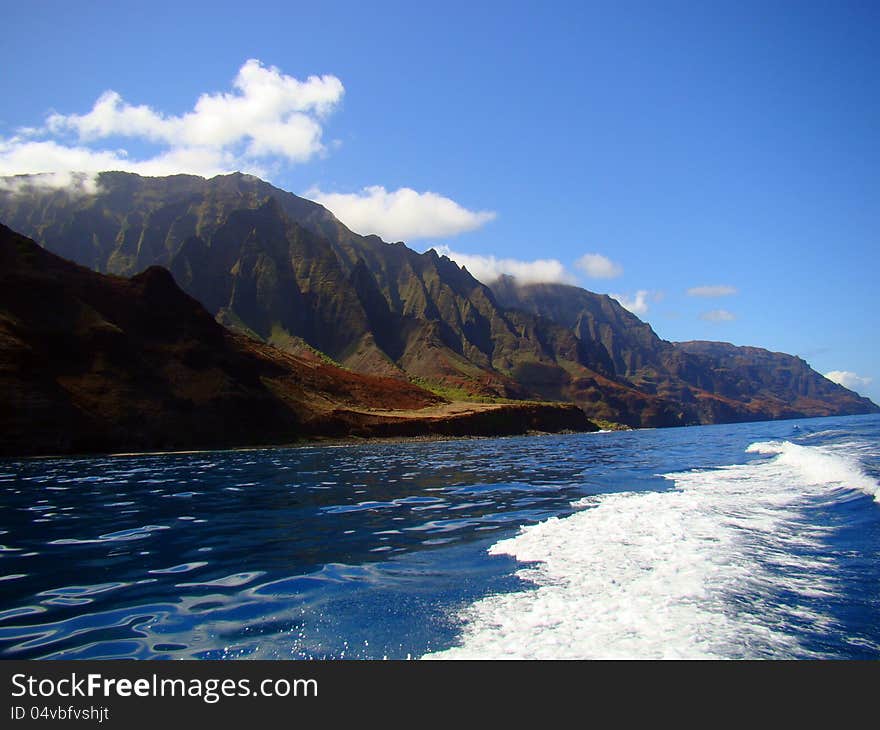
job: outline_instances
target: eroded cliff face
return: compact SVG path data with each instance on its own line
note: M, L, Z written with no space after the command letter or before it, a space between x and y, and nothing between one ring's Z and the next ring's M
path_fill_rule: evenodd
M573 331L580 340L590 342L598 353L597 358L641 392L653 394L668 402L677 403L688 422L708 423L876 412L878 407L870 401L822 376L800 358L753 347L740 347L720 342L695 342L673 343L660 339L648 325L626 310L612 298L575 287L557 284L519 285L508 277L503 277L491 287L500 303L551 319Z
M180 290L167 270L154 266L131 278L102 275L55 256L24 237L0 225L0 455L205 448L283 443L310 436L449 434L519 433L531 428L549 430L594 428L576 408L496 406L491 414L472 409L452 408L445 400L409 382L346 371L314 355L296 356L222 327L197 301Z
M488 288L447 258L352 233L320 205L278 189L254 177L237 174L206 179L184 175L150 179L127 173L102 173L97 194L87 195L42 189L19 180L17 194L0 193L0 220L30 235L48 249L99 271L130 276L154 264L169 268L177 282L223 324L299 356L317 350L356 372L418 382L449 396L557 400L577 403L588 416L638 426L659 426L806 415L870 412L874 405L844 389L813 386L811 398L781 387L769 391L759 378L725 374L729 369L712 355L660 340L650 327L608 297L561 285L520 286L505 277Z

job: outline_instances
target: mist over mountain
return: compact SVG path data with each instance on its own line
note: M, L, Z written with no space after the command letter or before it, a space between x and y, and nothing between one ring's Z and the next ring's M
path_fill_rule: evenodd
M353 233L322 206L279 189L253 176L235 174L206 179L186 174L154 179L110 171L99 176L96 192L46 188L23 176L0 194L0 221L31 237L51 251L103 273L131 276L154 265L168 268L181 288L201 303L222 324L296 355L318 350L352 371L394 378L404 387L412 380L440 393L466 397L555 400L576 403L590 417L641 427L874 412L876 405L813 371L803 360L754 348L738 348L720 343L670 343L659 338L649 326L610 298L571 286L555 284L522 285L505 276L488 288L448 258L430 250L422 255L403 245Z

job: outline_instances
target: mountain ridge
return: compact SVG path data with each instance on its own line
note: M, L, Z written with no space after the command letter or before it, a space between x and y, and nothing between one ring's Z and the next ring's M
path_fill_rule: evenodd
M617 369L634 387L672 399L694 404L703 421L749 419L767 412L774 418L837 414L830 402L835 398L843 398L856 413L876 412L877 405L813 371L802 358L757 347L705 341L671 342L660 339L650 326L628 312L612 298L563 284L518 284L509 277L502 277L492 287L500 301L511 307L520 307L534 314L546 316L571 327L579 337L599 339ZM625 326L610 327L608 310L614 311Z
M352 233L324 207L241 173L206 179L193 176L145 178L129 173L101 173L97 195L72 196L63 191L28 190L0 195L0 219L37 239L49 249L101 271L130 275L149 265L167 266L183 289L203 303L220 322L297 354L313 347L352 370L425 383L439 392L453 391L477 398L532 398L575 402L591 417L641 427L871 411L876 406L841 387L819 386L821 375L792 374L788 401L779 382L747 378L739 388L730 369L752 367L740 357L664 342L652 329L609 297L566 285L522 285L504 277L488 287L435 250L420 254L401 244ZM764 361L764 365L790 370L792 364Z
M154 265L131 278L103 275L52 254L25 237L0 224L0 454L14 456L74 453L172 450L284 444L311 437L458 435L504 435L536 430L596 430L575 406L531 403L487 405L456 404L409 383L344 370L315 356L296 356L222 327L197 301L182 291L167 270Z

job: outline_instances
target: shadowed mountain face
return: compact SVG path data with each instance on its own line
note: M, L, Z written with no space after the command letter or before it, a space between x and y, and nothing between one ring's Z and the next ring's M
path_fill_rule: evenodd
M870 411L873 404L842 388L814 386L809 397L778 387L770 393L757 379L715 372L714 354L695 352L658 339L650 327L609 298L572 287L545 285L522 287L505 278L489 289L447 258L352 233L321 206L278 189L254 177L237 174L207 180L193 176L146 178L126 173L102 173L98 194L86 195L40 189L19 178L17 193L0 192L0 220L36 239L48 249L99 271L129 276L155 265L168 267L181 287L205 306L219 322L296 354L317 349L355 371L426 383L450 393L573 401L591 417L647 426Z
M527 396L529 391L505 374L516 361L532 360L553 368L554 358L535 338L521 337L522 322L505 316L486 288L447 259L351 233L321 206L286 193L250 176L230 175L207 180L191 176L148 178L122 173L103 173L99 195L73 197L62 191L0 196L0 220L38 240L50 250L101 272L130 276L153 264L169 268L182 288L204 304L223 324L255 334L266 341L296 352L304 342L352 369L406 379L413 376L474 392L511 396Z
M131 279L98 274L52 255L28 239L0 225L0 453L16 454L184 448L274 443L312 434L347 434L340 411L370 407L416 409L437 404L440 398L408 383L350 373L320 361L293 356L222 328L200 304L179 289L167 270L154 266Z
M99 274L54 255L0 224L0 455L225 447L284 443L306 436L498 435L537 430L595 430L583 413L572 405L512 404L477 407L451 403L409 382L345 371L313 354L297 356L224 328L195 300L180 290L167 270L153 266L130 279Z

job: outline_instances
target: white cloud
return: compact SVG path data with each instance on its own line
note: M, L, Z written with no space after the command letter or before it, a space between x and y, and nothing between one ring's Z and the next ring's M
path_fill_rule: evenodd
M725 285L708 285L689 288L687 291L687 296L702 297L722 297L736 294L738 291L736 287Z
M623 267L619 264L614 262L605 256L597 253L588 253L579 258L575 263L575 266L585 272L589 277L594 278L608 279L618 277L623 274Z
M58 187L66 187L64 181L74 174L81 172L93 175L101 171L116 170L127 171L149 176L169 175L184 172L208 177L237 170L261 176L265 173L265 168L254 161L240 159L231 152L203 147L173 148L141 160L129 158L126 150L96 150L81 146L66 146L53 141L33 141L11 144L0 140L0 175L15 175L29 173L38 173L47 184L54 180Z
M736 315L729 311L724 309L716 309L704 312L700 315L700 318L706 321L713 322L722 322L733 321L736 319Z
M851 371L831 371L825 374L826 378L851 390L855 391L867 387L872 383L873 379L869 377L862 377Z
M362 234L376 234L388 241L407 240L452 236L478 228L496 217L493 211L470 211L452 200L433 192L419 192L405 187L389 192L382 186L369 186L353 194L326 193L315 187L305 192L304 196L320 203L326 207L349 228Z
M237 71L232 91L201 95L190 112L175 117L144 105L131 105L113 90L103 93L87 114L51 114L42 128L21 128L16 136L0 140L0 175L84 172L93 173L105 170L123 170L148 175L164 175L184 172L208 176L239 170L265 176L266 165L279 160L289 163L302 163L325 151L322 122L339 104L345 89L336 76L311 76L302 82L252 58ZM97 144L110 139L130 138L159 147L158 151L140 159L133 159L125 150Z
M555 259L544 259L529 261L510 259L499 259L492 255L487 256L481 255L465 254L453 251L446 245L434 247L437 252L448 257L468 270L475 278L485 284L490 284L504 274L515 277L522 284L541 283L571 283L571 278L562 263Z
M632 313L638 315L642 315L647 313L649 309L649 300L651 293L647 290L638 290L633 297L625 294L610 294L611 297L616 300L626 309Z
M61 172L57 173L46 173L22 177L16 177L0 178L0 190L15 194L35 189L48 189L67 188L71 193L92 194L98 191L98 184L93 175L86 173Z

